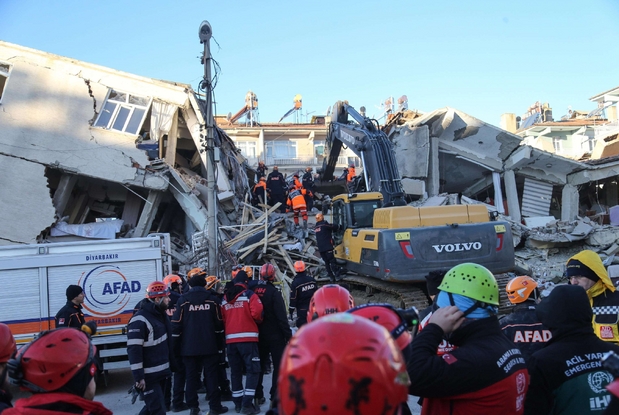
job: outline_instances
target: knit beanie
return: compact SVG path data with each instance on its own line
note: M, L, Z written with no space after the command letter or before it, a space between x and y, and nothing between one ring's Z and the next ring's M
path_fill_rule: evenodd
M72 301L72 300L83 292L83 288L78 285L69 285L66 290L66 293L67 301Z
M426 281L426 284L428 292L428 295L437 295L439 292L438 287L442 282L443 278L446 273L445 271L432 271L425 277Z
M191 277L189 281L189 285L192 287L198 287L196 286L205 287L206 285L206 277L203 273L203 275L198 275Z
M249 279L248 275L247 274L244 270L240 270L236 275L233 280L234 283L236 284L240 283L247 284Z
M590 268L577 259L570 259L567 264L566 271L566 275L568 278L578 276L582 276L587 278L595 282L596 282L600 279L598 275Z

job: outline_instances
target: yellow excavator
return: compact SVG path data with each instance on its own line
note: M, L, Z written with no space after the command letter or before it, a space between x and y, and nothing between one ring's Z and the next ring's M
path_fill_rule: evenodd
M423 306L426 297L419 289L425 285L425 276L432 271L445 271L462 262L473 262L483 265L497 275L514 270L514 250L511 229L507 222L496 221L489 213L485 205L451 205L427 207L407 206L392 144L375 120L363 116L345 102L338 101L334 106L332 119L326 141L327 150L321 173L323 181L333 181L333 172L341 148L344 144L361 158L364 172L354 182L355 187L334 197L332 203L332 223L340 226L333 234L336 260L347 271L345 281L393 293L400 297L402 307ZM348 122L348 115L354 119Z

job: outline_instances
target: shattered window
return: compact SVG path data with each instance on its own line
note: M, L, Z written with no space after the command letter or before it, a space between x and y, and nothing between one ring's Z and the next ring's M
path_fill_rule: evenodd
M1 63L0 61L0 102L1 102L4 91L5 88L8 81L11 66L9 64Z
M120 131L131 134L138 134L150 104L150 98L138 96L127 93L121 92L111 89L99 115L94 125L96 127Z

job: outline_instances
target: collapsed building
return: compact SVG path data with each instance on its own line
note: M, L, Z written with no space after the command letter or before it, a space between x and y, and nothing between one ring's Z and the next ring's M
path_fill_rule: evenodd
M0 41L0 174L4 183L0 190L0 245L19 244L90 237L107 238L144 236L154 232L170 233L177 262L194 265L202 260L207 215L205 135L202 102L189 85L147 78ZM617 136L608 136L605 158L578 161L523 144L523 138L449 107L424 114L402 109L384 126L394 145L405 190L413 204L483 203L513 224L516 244L538 249L535 254L520 254L523 268L536 255L546 261L530 273L542 273L551 250L578 242L590 244L610 258L619 234L610 224L610 207L619 204L618 172L619 157L611 152ZM290 269L290 257L282 246L298 251L297 257L317 256L304 236L297 237L278 214L268 215L249 206L247 197L254 180L252 166L261 158L274 163L287 164L294 170L320 165L329 118L324 122L308 126L226 125L216 129L215 140L219 156L216 172L218 237L221 246L220 265L224 268L242 258L246 261L268 258L267 244L273 244L269 258L283 262ZM339 167L359 163L350 153L339 162ZM289 155L290 148L305 149L301 160ZM252 220L265 229L249 231ZM247 242L238 236L255 237Z

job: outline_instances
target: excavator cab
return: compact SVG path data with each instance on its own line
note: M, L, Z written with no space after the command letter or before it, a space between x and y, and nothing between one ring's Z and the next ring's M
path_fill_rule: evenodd
M333 224L339 225L339 230L333 233L334 244L337 246L343 242L344 234L347 229L372 228L373 224L375 210L382 207L382 195L378 192L366 192L368 193L341 195L334 200L332 207L333 211Z

